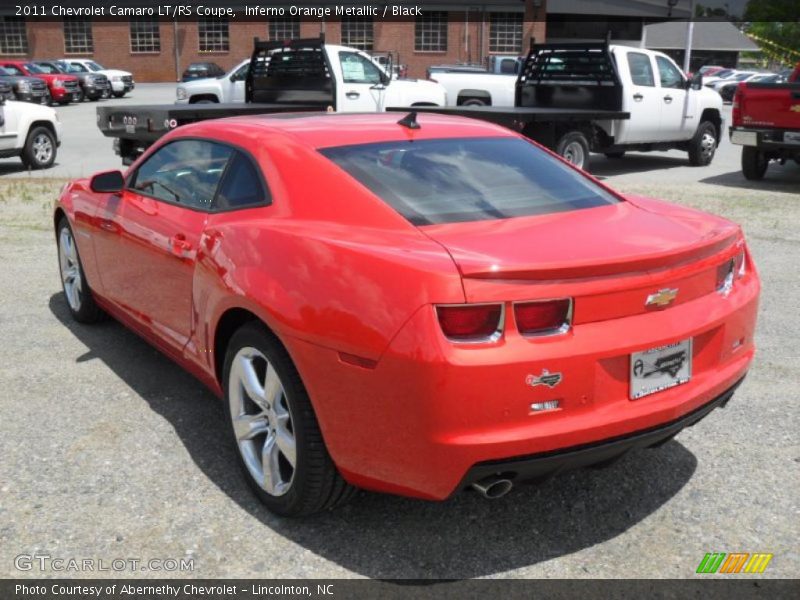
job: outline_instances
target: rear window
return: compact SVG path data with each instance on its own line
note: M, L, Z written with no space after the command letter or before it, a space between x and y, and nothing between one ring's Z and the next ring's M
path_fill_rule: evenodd
M328 148L319 151L368 188L412 223L418 225L501 219L569 211L617 203L618 199L555 158L522 139L514 138L459 138L451 139L393 142Z

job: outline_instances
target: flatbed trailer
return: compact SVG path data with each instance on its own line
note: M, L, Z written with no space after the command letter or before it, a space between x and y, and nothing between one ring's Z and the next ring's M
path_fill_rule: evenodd
M98 127L106 137L115 138L114 146L116 151L122 158L124 164L130 164L153 143L170 131L180 126L200 121L238 116L321 110L319 104L253 103L230 103L226 104L157 105L113 106L97 108Z

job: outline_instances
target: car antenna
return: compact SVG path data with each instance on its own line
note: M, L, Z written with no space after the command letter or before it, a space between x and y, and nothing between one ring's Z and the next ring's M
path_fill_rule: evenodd
M422 129L420 125L417 121L417 111L412 111L396 123L402 126L413 130Z

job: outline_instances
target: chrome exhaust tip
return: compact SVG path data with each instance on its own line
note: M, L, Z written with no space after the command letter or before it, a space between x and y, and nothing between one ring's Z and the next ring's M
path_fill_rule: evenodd
M471 487L481 494L484 498L491 499L497 499L503 497L512 490L513 484L511 480L496 476L492 476L471 484Z

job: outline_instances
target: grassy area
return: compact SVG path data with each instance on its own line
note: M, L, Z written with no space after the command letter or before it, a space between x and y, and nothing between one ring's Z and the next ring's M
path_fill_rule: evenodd
M49 231L51 227L51 216L54 202L66 180L59 179L35 178L23 179L9 178L0 180L0 240L17 239L21 231Z

